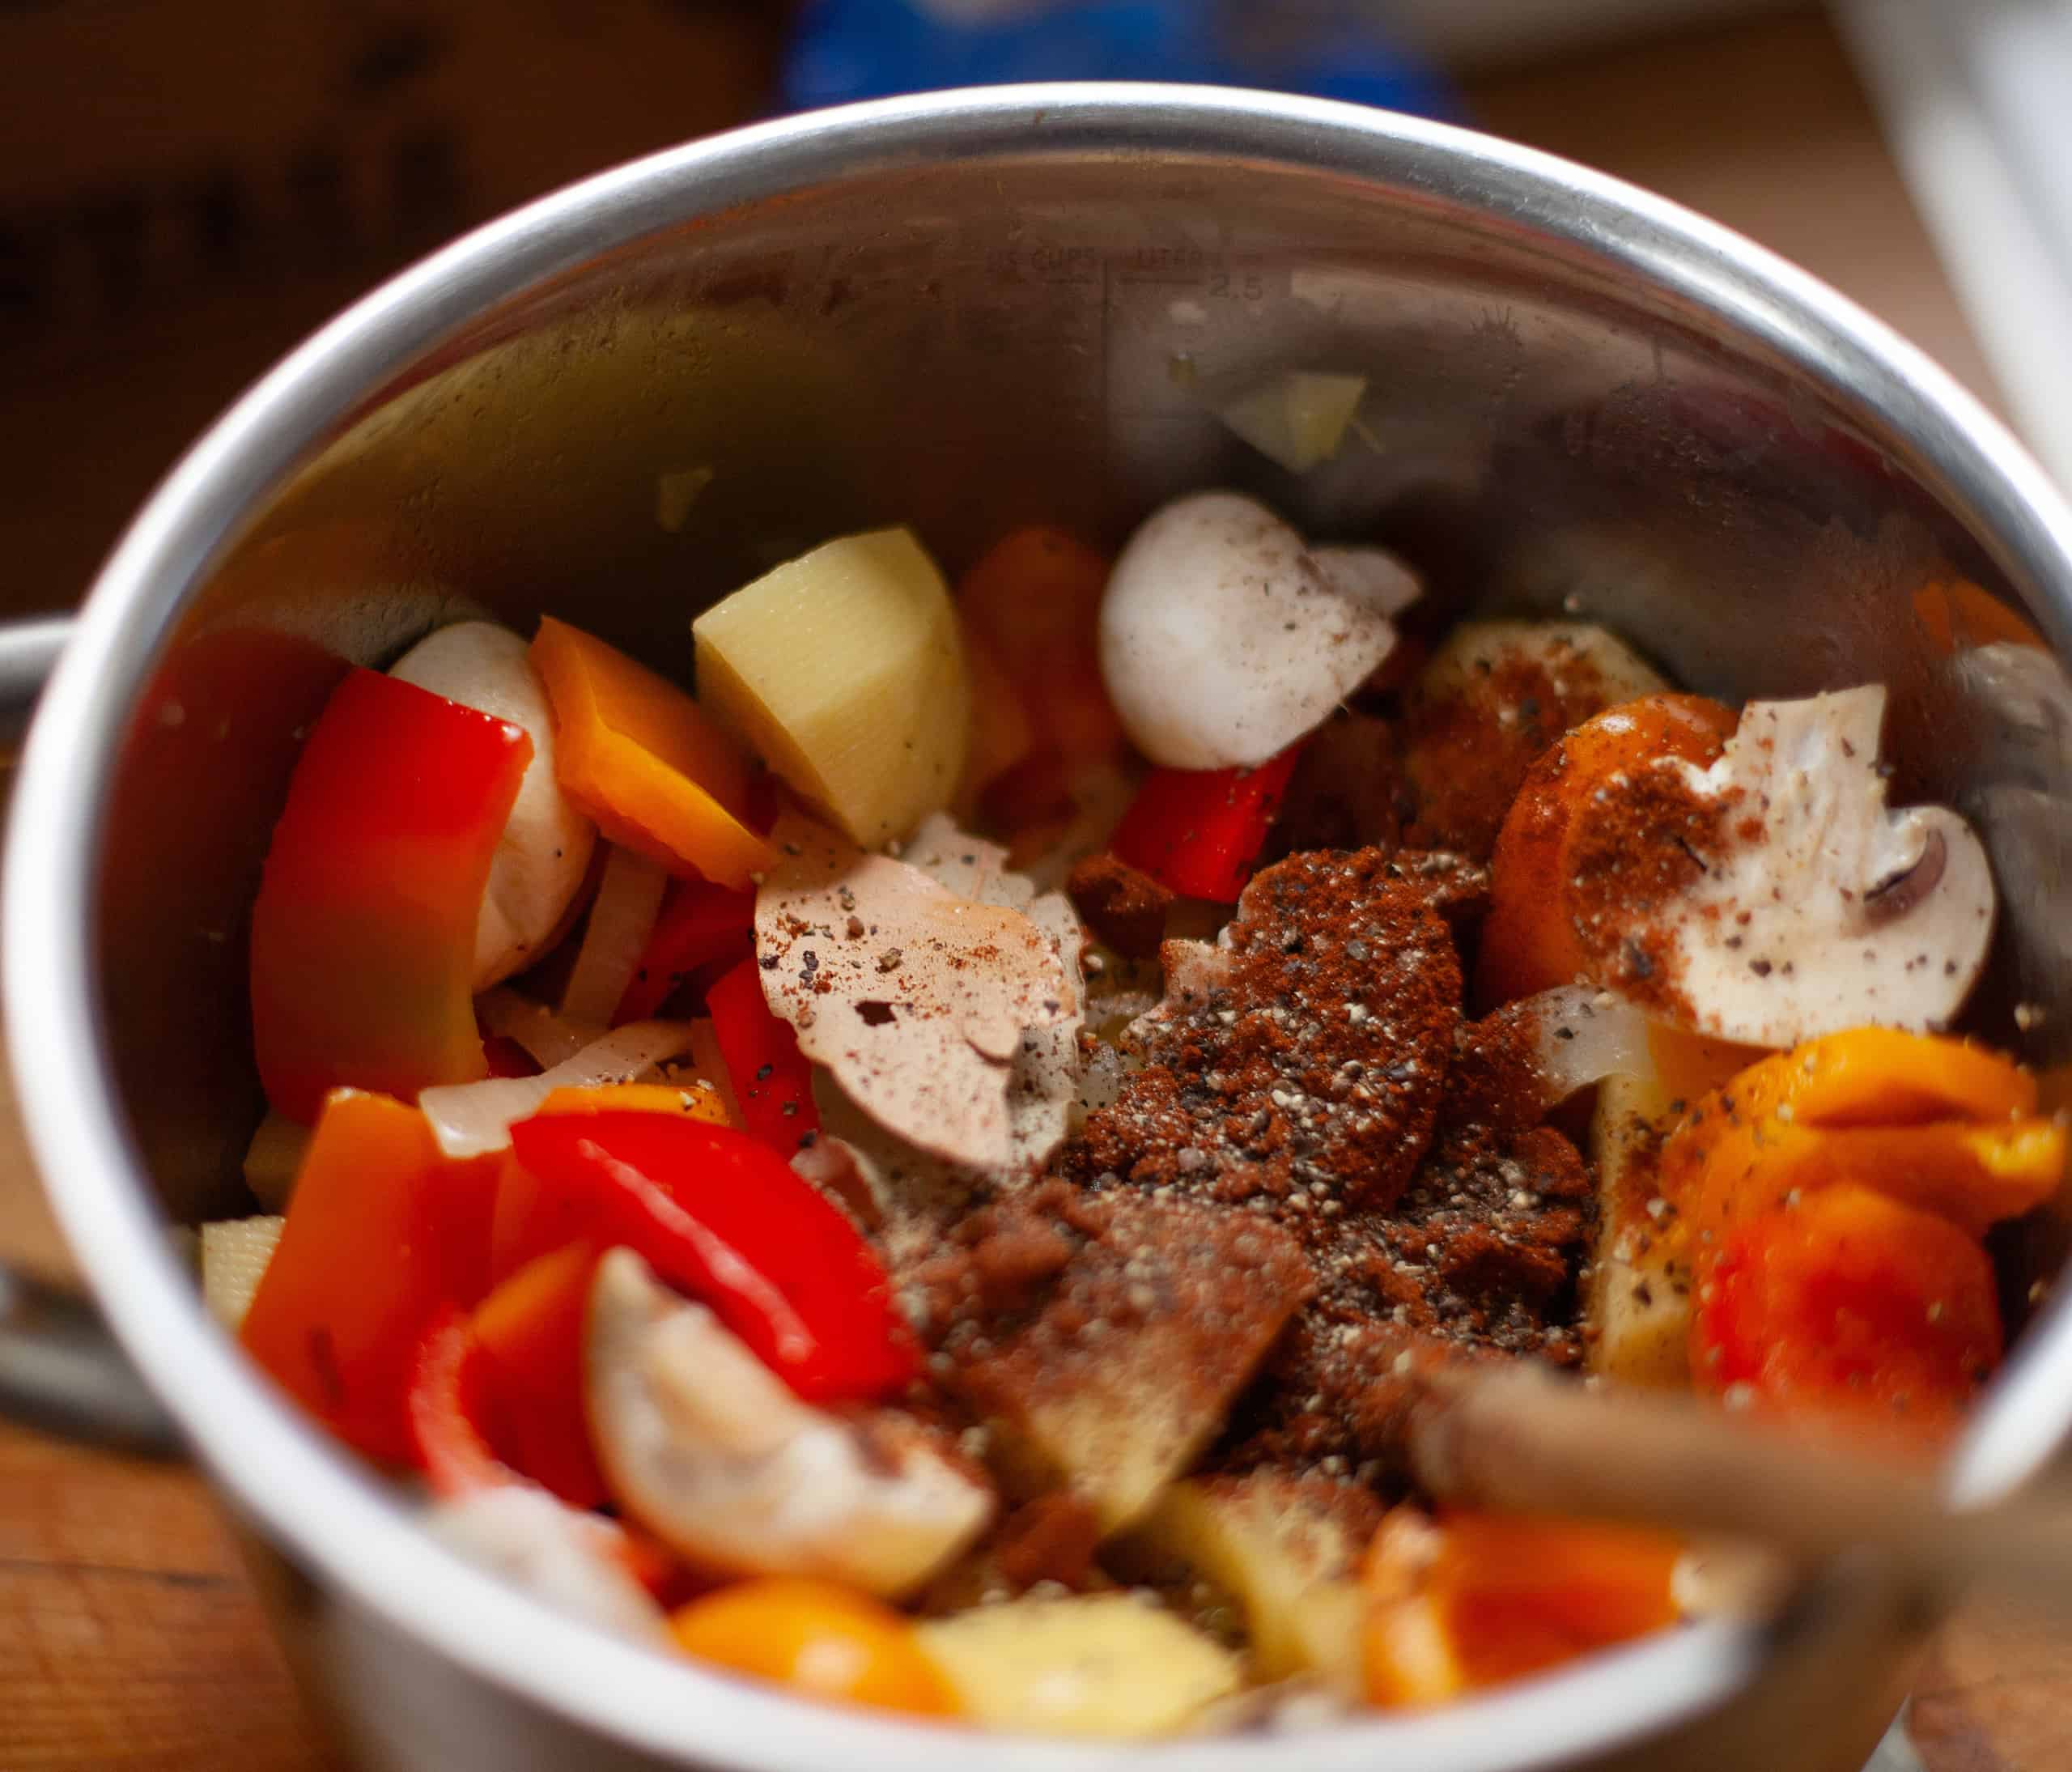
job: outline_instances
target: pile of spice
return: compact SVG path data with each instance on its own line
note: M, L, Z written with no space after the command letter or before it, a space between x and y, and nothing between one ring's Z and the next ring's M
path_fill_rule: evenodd
M1573 1145L1541 1119L1531 1030L1514 1016L1467 1022L1458 938L1484 908L1484 871L1454 856L1368 849L1297 853L1259 873L1218 941L1166 943L1166 996L1130 1036L1140 1063L1052 1161L1051 1178L948 1226L934 1253L902 1277L940 1384L989 1421L1024 1419L1055 1396L1143 1383L1132 1406L1153 1409L1159 1390L1184 1392L1174 1412L1223 1471L1274 1468L1373 1479L1400 1476L1404 1417L1416 1369L1428 1359L1537 1353L1565 1364L1579 1358L1573 1272L1591 1209L1589 1177ZM1133 890L1112 869L1082 883L1106 911ZM1155 1330L1161 1356L1144 1362L1142 1338ZM1093 1257L1120 1239L1129 1247L1112 1260Z

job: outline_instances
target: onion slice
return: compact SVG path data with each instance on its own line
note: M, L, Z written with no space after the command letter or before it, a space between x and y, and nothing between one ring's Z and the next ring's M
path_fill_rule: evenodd
M631 849L610 844L560 1010L564 1021L605 1026L609 1025L637 969L656 923L669 875L662 865Z
M601 1038L605 1030L603 1024L575 1022L511 988L500 986L481 995L474 1003L478 1018L485 1035L512 1039L544 1069L559 1065Z
M529 1116L557 1089L590 1087L637 1080L664 1062L690 1051L693 1038L690 1022L651 1021L627 1024L595 1040L574 1056L537 1076L436 1086L421 1091L418 1102L444 1152L452 1158L473 1157L507 1147L511 1124Z
M1627 1003L1593 987L1570 985L1543 991L1509 1006L1511 1011L1531 1018L1538 1066L1548 1089L1549 1107L1611 1075L1645 1076L1652 1073L1648 1018Z

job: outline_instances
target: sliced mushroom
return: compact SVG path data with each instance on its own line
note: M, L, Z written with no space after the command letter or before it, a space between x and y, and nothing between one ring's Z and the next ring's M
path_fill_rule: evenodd
M958 896L1022 913L1051 941L1075 996L1057 1021L1025 1030L1008 1065L1005 1094L1006 1155L1001 1162L984 1166L953 1161L926 1151L874 1119L823 1071L815 1079L815 1094L822 1122L819 1138L792 1158L793 1169L839 1198L873 1231L894 1262L936 1239L979 1194L1011 1191L1032 1180L1085 1111L1079 1036L1087 1016L1081 962L1087 935L1070 901L1059 892L1040 892L1025 874L1008 869L1005 849L962 830L945 814L926 819L902 850L902 861Z
M1195 770L1259 765L1318 725L1393 649L1397 635L1387 612L1403 594L1395 578L1370 596L1381 576L1365 568L1321 569L1297 533L1255 500L1225 491L1185 496L1165 506L1140 526L1116 561L1101 605L1098 638L1103 680L1130 738L1156 764Z
M1021 910L951 890L917 866L862 852L833 831L796 816L781 821L772 837L783 858L758 890L754 933L766 1001L797 1030L801 1052L830 1070L846 1093L881 1125L923 1151L973 1167L999 1167L1018 1155L1008 1094L1030 1034L1063 1028L1078 1012L1076 954L1068 971L1058 934ZM997 866L968 866L974 891L1003 879ZM1061 1133L1065 1090L1059 1090L1057 1129Z
M656 1536L695 1562L741 1573L809 1574L838 1580L881 1596L911 1591L968 1546L991 1519L992 1493L917 1428L888 1414L838 1417L803 1404L705 1308L664 1288L637 1254L618 1248L601 1260L590 1301L585 1347L587 1404L595 1447L615 1500Z
M1878 748L1887 692L1873 684L1798 701L1750 703L1719 758L1708 767L1667 758L1630 773L1586 814L1576 846L1577 928L1604 984L1654 1014L1696 1031L1743 1043L1781 1047L1866 1022L1925 1031L1949 1025L1981 971L1993 933L1995 896L1981 842L1956 812L1933 805L1889 811Z
M584 882L596 836L593 824L563 795L556 778L554 728L548 703L524 640L508 630L489 623L465 622L439 629L414 646L392 669L390 674L451 700L520 725L531 738L534 750L495 856L478 923L473 989L479 993L535 962L551 945Z
M903 849L902 859L950 890L986 904L1021 912L1047 938L1056 954L1070 996L1055 1017L1047 1008L1043 1024L1025 1029L1012 1060L1007 1096L1009 1157L991 1177L998 1184L1008 1184L1047 1160L1065 1137L1081 1068L1077 1040L1086 1017L1082 971L1086 934L1069 899L1059 892L1039 892L1033 881L1007 867L1007 850L959 828L945 814L925 822Z

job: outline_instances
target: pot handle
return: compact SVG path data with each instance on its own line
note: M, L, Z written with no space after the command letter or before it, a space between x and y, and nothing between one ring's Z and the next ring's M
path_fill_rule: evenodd
M0 1416L100 1443L159 1455L177 1451L179 1442L169 1421L85 1299L40 1281L0 1267ZM69 618L53 617L0 625L0 764L11 769L17 758L30 712L71 628Z

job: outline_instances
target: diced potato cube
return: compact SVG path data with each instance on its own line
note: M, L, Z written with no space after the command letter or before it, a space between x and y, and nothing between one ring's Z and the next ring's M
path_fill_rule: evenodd
M238 1331L281 1235L285 1220L283 1216L266 1215L203 1224L200 1237L202 1281L205 1302L223 1326L234 1334Z
M1171 1485L1119 1546L1119 1567L1155 1579L1199 1579L1225 1594L1244 1617L1255 1672L1268 1681L1312 1674L1342 1696L1357 1695L1360 1686L1360 1634L1364 1602L1357 1581L1359 1560L1382 1514L1371 1492L1350 1483L1265 1472L1240 1477L1187 1479Z
M1250 1214L1121 1196L1096 1196L1098 1230L1072 1250L1036 1307L979 1326L983 1354L957 1357L941 1382L978 1412L991 1431L993 1464L1009 1487L1025 1495L1068 1488L1091 1505L1103 1535L1111 1535L1137 1519L1221 1427L1233 1402L1314 1283L1309 1266L1291 1235Z
M1140 1739L1174 1733L1208 1704L1236 1692L1242 1681L1238 1658L1166 1610L1129 1594L1099 1594L1052 1599L1024 1599L980 1608L918 1626L923 1647L947 1676L970 1720L994 1730L1114 1740Z
M958 621L942 575L910 531L895 528L833 541L764 575L694 621L699 703L752 746L775 772L862 847L876 848L904 837L928 814L949 804L963 771L970 722L970 690Z

